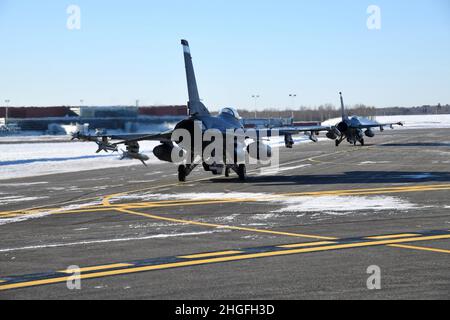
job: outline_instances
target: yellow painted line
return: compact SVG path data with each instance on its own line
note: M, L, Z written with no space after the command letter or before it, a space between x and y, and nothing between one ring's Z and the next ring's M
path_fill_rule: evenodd
M8 215L0 216L0 220L2 219L13 218L21 215L15 214L12 214Z
M326 237L313 235L309 235L296 233L281 232L270 230L249 228L234 226L223 225L207 223L195 221L177 219L142 213L124 209L118 209L117 211L134 215L141 216L157 220L166 221L185 224L216 228L221 229L244 231L260 233L280 235L285 236L306 238L315 239L330 240L334 240L337 238Z
M394 247L399 248L416 250L433 252L450 254L450 250L439 249L435 248L421 247L405 245L387 245L390 247Z
M411 234L402 234L392 235L378 236L366 237L366 239L377 240L393 239L404 238L419 236L422 236L419 234L415 234L409 233Z
M278 246L280 248L297 248L314 246L318 246L325 245L334 244L337 242L326 241L322 241L324 242L312 242L308 243L292 244L288 245Z
M120 263L118 264L105 265L99 266L89 267L77 269L69 269L61 271L57 271L63 273L67 273L72 274L72 273L80 271L81 272L85 272L94 271L111 269L129 267L129 266L133 266L132 264Z
M203 258L214 257L232 255L240 254L243 252L241 251L222 251L224 252L219 252L200 254L183 256L179 256L179 258L188 259L194 259Z
M175 268L192 266L246 260L269 257L284 256L305 253L320 252L334 250L385 245L412 242L437 240L446 239L450 239L450 235L442 235L440 236L435 236L399 239L392 240L378 241L355 243L299 249L286 250L262 253L248 254L233 256L229 256L200 260L196 260L158 265L132 268L94 273L80 275L80 279L89 279L129 274L150 271L170 269ZM0 285L0 291L28 287L66 282L71 277L59 277L61 278L48 279L5 285Z

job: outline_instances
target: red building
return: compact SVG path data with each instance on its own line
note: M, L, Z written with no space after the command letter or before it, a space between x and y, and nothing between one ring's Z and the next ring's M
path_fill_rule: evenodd
M139 115L148 116L186 116L188 115L188 111L187 106L162 106L160 107L140 107L139 110Z
M70 107L8 107L8 117L11 118L23 119L32 118L56 118L69 116L71 112ZM4 118L6 115L6 107L0 107L0 118Z

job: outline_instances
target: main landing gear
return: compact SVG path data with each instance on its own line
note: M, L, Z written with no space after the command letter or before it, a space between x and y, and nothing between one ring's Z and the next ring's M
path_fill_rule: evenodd
M225 171L225 176L229 178L231 170L233 170L238 176L241 181L246 181L247 179L247 169L245 164L242 164L238 165L234 165L226 166Z
M178 176L179 182L186 182L186 179L189 175L195 168L198 165L180 165L178 168Z
M229 165L225 167L225 177L229 177L232 169L235 173L236 173L241 181L246 181L247 179L247 169L245 164L236 165L238 164L234 165ZM186 182L187 177L188 177L193 170L198 166L196 165L180 165L178 168L178 176L179 182ZM214 171L210 170L208 171L212 171L215 175L219 174L219 171Z
M340 144L341 144L345 137L346 136L341 136L340 138L335 140L335 144L337 148Z

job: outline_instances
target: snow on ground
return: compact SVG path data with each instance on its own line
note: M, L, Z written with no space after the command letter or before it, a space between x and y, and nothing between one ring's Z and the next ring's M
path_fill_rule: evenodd
M95 143L71 142L65 143L49 143L17 144L0 144L0 180L38 176L50 174L69 172L74 172L98 169L142 165L139 161L126 159L121 162L119 154L103 153L95 154L97 147ZM152 150L159 143L155 142L143 142L141 151L150 156L149 164L159 162L153 155Z
M276 217L276 213L301 213L316 212L334 215L344 215L351 212L360 211L383 211L387 210L396 211L402 211L420 208L413 204L400 198L387 196L366 197L360 196L322 196L318 197L304 196L287 196L265 193L196 193L174 194L151 194L147 193L121 196L114 198L111 202L136 200L145 201L184 200L200 201L203 200L227 200L265 202L283 206L283 208L277 210L271 211L271 217Z
M20 203L38 200L44 199L48 199L48 197L31 197L11 196L0 196L0 206L8 205L11 204L16 203Z
M446 114L441 115L418 115L396 116L380 116L376 117L376 121L380 123L392 123L403 122L405 127L399 129L429 129L446 128L450 128L450 115ZM323 123L323 125L335 125L341 121L340 117L339 118L331 119ZM396 125L396 129L398 128Z
M56 211L55 210L52 210L48 211L39 211L38 213L22 215L16 217L10 218L0 219L0 226L8 224L26 221L32 219L36 219L45 217L54 213ZM96 202L95 202L80 204L66 206L56 210L57 211L57 212L62 211L67 211L80 209L92 206L96 206L102 204L98 201Z
M409 129L421 129L444 128L450 128L450 115L412 115L408 116L381 116L377 117L377 122L404 122L404 128Z
M169 194L152 194L150 193L134 194L119 196L111 200L111 204L120 201L137 201L135 200L144 201L155 201L178 200L190 200L194 201L199 200L223 200L246 199L263 199L269 194L261 193L240 193L235 192L231 193L191 193Z
M299 213L318 212L333 215L345 215L350 212L371 210L376 211L385 211L389 210L394 211L404 211L417 208L416 205L402 199L388 196L366 197L336 196L325 196L321 197L295 197L292 199L283 201L284 208L274 211L276 213Z

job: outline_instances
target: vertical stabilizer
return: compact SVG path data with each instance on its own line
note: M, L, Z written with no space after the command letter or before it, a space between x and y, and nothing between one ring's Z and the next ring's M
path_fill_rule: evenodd
M185 64L187 83L188 88L189 100L188 106L190 115L199 115L197 116L205 115L209 115L210 113L200 100L194 69L192 61L192 58L188 41L182 39L181 43L183 47Z
M345 109L345 108L342 92L338 93L340 94L341 110L342 120L344 121L348 119Z

